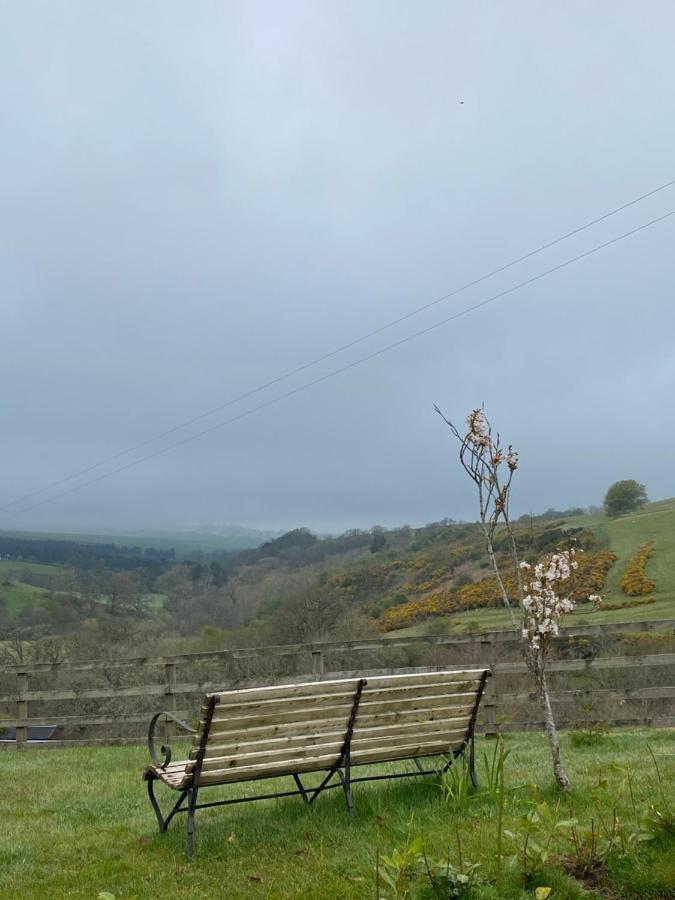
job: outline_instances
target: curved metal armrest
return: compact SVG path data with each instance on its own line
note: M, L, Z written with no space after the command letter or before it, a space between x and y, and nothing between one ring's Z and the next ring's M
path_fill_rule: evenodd
M160 717L171 720L188 733L196 734L196 730L183 721L179 719L171 713L167 711L160 711L153 716L150 722L147 741L150 757L153 765L161 768L165 768L169 765L172 755L171 747L167 744L161 744L160 750L164 758L162 762L157 755L154 742L155 736L155 727Z

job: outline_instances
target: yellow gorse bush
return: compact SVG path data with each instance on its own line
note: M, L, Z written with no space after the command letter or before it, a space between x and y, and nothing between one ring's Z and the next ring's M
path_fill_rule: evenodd
M440 589L398 605L391 607L384 612L377 623L383 632L406 627L431 616L445 615L463 610L501 606L502 598L495 576L489 576L478 582L465 585L455 590ZM568 593L570 598L576 602L588 600L589 595L601 592L608 572L616 558L612 552L602 550L577 554L579 565L569 583ZM517 587L514 575L507 575L504 579L505 588L510 598L517 597Z
M654 547L654 542L652 541L640 548L627 564L625 571L620 581L621 590L626 594L630 596L635 596L648 594L655 589L655 583L646 576L646 565Z

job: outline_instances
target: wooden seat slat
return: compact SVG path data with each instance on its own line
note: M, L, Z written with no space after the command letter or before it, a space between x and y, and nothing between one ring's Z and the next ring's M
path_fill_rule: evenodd
M202 767L202 774L208 771L246 766L265 762L278 763L328 755L333 753L338 757L345 741L341 739L330 743L310 744L303 748L292 746L274 750L264 749L253 750L248 753L219 753L213 756L205 756ZM463 739L469 720L458 720L455 728L437 728L429 732L400 735L383 739L382 735L354 738L352 742L352 753L374 749L381 750L385 746L392 747L414 745L421 743L432 743L436 744L446 742L448 747L454 742Z
M328 754L307 759L288 760L281 763L266 763L237 768L229 768L210 771L204 774L204 778L200 780L200 784L214 784L221 783L225 784L242 780L256 779L262 777L278 777L289 774L329 770L336 762L339 757L335 754Z
M394 761L400 759L422 758L426 756L445 755L464 745L463 737L449 745L445 741L437 742L425 742L409 743L395 747L385 746L378 748L371 748L355 752L352 758L352 764L357 765L388 761Z
M387 710L379 712L374 711L366 713L360 716L354 730L365 726L381 724L391 724L397 722L409 722L413 721L421 723L427 721L432 721L436 718L442 718L450 715L459 716L467 714L473 709L473 704L453 704L444 706L435 706L431 708Z
M272 750L295 746L304 746L310 742L315 745L327 743L337 740L344 740L344 732L334 729L323 732L317 731L315 726L314 731L308 730L307 734L270 737L265 736L258 739L249 734L249 740L232 741L222 740L222 736L214 736L207 745L205 759L215 756L224 756L238 753L242 754L265 748ZM405 722L386 726L361 726L357 723L355 727L353 740L383 737L411 731L418 735L428 730L438 730L465 722L466 716L428 719L420 722L409 723ZM198 750L192 749L191 758L196 758Z
M253 712L249 715L241 715L235 718L220 718L211 722L210 734L221 732L225 728L229 729L255 727L259 727L272 722L286 723L336 719L347 717L351 709L351 703L337 706L324 706L318 705L296 710L287 710L283 707L275 711ZM382 701L377 698L362 700L360 707L360 718L382 713L393 713L429 710L448 706L450 700L459 701L453 705L461 706L468 701L472 707L476 692L469 694L443 694L417 699L410 697L400 700Z
M294 747L284 748L274 751L261 751L244 754L223 755L205 758L202 767L202 773L213 770L226 769L264 763L266 761L272 764L290 762L299 759L309 759L333 755L337 760L343 747L344 739L327 744L309 745L303 748Z
M336 717L328 720L310 720L303 722L291 721L275 725L270 722L252 726L239 722L236 728L232 729L216 726L210 731L210 742L217 739L219 743L239 741L254 737L272 739L282 736L298 736L326 732L346 727L346 717ZM473 708L469 703L435 708L428 710L403 710L375 713L359 716L354 730L366 727L375 727L379 725L410 724L463 715Z
M275 685L253 688L212 692L206 696L217 696L221 705L231 702L236 703L259 699L270 699L274 696L294 697L314 693L320 685L322 694L344 693L346 689L355 692L359 678L348 678L298 684ZM438 671L367 677L369 689L400 686L407 682L411 685L418 685L449 682L460 680L479 680L485 670L481 668L451 671Z
M213 723L256 713L273 715L277 711L299 711L312 706L335 705L352 705L353 691L322 695L316 692L302 697L281 697L277 696L268 699L237 703L219 704L212 718ZM412 697L418 699L446 694L459 694L474 695L479 682L475 680L452 682L441 682L417 687L413 686L398 686L393 688L371 689L367 686L362 693L362 704L374 702L374 697L381 701L391 701L404 700ZM206 715L206 708L202 706L202 716ZM320 689L321 683L316 685Z
M335 764L338 758L334 753L306 759L296 758L276 763L264 763L247 766L225 768L205 771L199 784L222 784L265 777L278 777L289 774L328 770ZM442 755L461 746L464 742L460 737L454 746L444 742L410 742L403 746L394 748L384 747L362 750L353 756L352 763L359 764L436 755Z

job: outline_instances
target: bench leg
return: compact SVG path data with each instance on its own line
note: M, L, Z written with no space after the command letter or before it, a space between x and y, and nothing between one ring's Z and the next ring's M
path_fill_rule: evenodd
M336 770L341 782L345 797L346 804L349 815L354 816L355 812L351 788L350 773L350 768L347 764L345 767L344 773L341 769Z
M301 780L297 774L293 774L293 778L296 784L297 788L298 788L303 799L304 803L308 804L310 802L306 790L302 784Z
M169 824L181 805L188 791L182 791L178 799L168 816L164 818L154 793L154 787L155 779L147 780L147 786L149 798L157 819L160 833L166 832Z
M471 782L474 789L478 788L478 782L475 769L475 756L474 737L472 734L469 744L469 773Z
M188 859L191 859L193 854L193 841L194 829L195 807L196 806L198 790L195 788L188 789L187 826L187 855Z

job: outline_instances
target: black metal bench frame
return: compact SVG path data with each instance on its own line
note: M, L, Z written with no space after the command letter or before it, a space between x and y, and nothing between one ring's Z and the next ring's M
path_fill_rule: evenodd
M154 792L154 783L162 778L151 768L146 769L144 775L151 804L157 818L160 832L165 832L174 816L180 813L187 813L187 857L193 856L195 811L201 809L292 796L301 796L304 802L310 806L324 790L342 787L348 813L353 816L355 812L351 788L353 783L432 775L447 772L456 759L461 756L466 759L466 749L469 748L468 759L469 775L473 788L478 785L475 769L475 726L480 703L490 671L485 669L481 677L465 740L461 747L451 752L449 759L440 768L425 769L417 757L405 757L391 762L404 762L412 758L416 766L416 771L351 777L352 765L373 765L373 763L351 763L351 741L363 689L367 683L366 678L359 679L353 699L342 750L336 763L328 770L324 778L316 788L309 788L303 785L298 773L291 773L298 790L287 791L201 803L197 803L200 786L200 775L207 747L212 718L220 697L216 695L208 697L207 710L190 786L176 789L180 791L178 799L167 816L163 816ZM155 747L155 729L160 717L172 722L191 735L198 733L186 723L167 711L160 711L151 718L148 734L148 748L153 766L161 769L168 766L172 757L171 747L167 744L160 745L163 759L159 759ZM275 774L250 780L285 777ZM336 774L339 782L330 783ZM220 785L214 784L200 787L215 787ZM234 781L226 784L242 783Z

